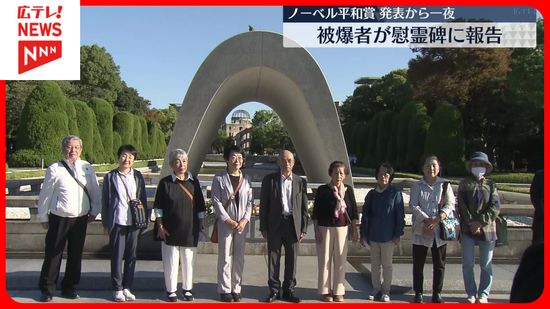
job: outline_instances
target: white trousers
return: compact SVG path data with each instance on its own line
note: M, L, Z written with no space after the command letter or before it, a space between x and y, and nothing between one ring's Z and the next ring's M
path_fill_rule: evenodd
M196 247L183 247L166 245L163 241L161 247L162 259L163 263L165 284L167 292L177 292L177 286L179 265L181 261L182 269L182 290L192 290L193 282L193 276L194 258L196 251Z
M218 219L218 236L219 240L218 247L218 293L241 293L242 276L244 267L244 256L245 242L248 229L248 224L241 234L236 232L224 222ZM232 252L232 259L231 256L231 250Z
M347 242L348 227L327 227L319 226L319 230L321 235L321 243L317 245L318 261L318 290L320 294L330 294L331 292L335 295L345 295L345 286L344 286L347 258L348 245Z

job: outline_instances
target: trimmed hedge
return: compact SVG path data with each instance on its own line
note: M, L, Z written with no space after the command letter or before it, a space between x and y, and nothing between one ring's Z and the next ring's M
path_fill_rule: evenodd
M13 167L41 167L41 159L40 155L36 153L36 151L29 149L21 149L12 154L10 165Z
M102 163L113 162L112 158L106 154L105 150L103 146L103 143L100 131L97 124L97 120L95 115L92 111L92 115L93 123L92 121L93 133L93 150L92 155L90 158L90 163Z
M79 136L82 140L83 146L81 157L86 160L91 162L94 157L94 126L96 126L95 117L92 109L85 103L81 101L77 100L72 100L75 107L77 117L76 117L79 130Z
M65 109L68 119L68 124L69 134L79 136L79 131L77 121L76 109L73 103L69 98L65 98Z
M389 138L386 148L386 158L387 162L392 162L390 163L395 164L397 155L397 131L399 120L399 114L394 112L393 114L389 136Z
M155 122L152 122L151 129L149 132L149 139L151 142L151 150L154 157L159 158L164 158L167 148L164 135L160 128L159 124Z
M136 116L139 122L141 131L141 149L137 149L140 153L140 158L152 158L155 156L152 156L149 136L147 122L143 116Z
M119 134L121 138L121 144L131 144L137 147L134 142L134 119L133 114L123 111L125 112L118 112L114 115L113 120L113 130Z
M142 144L142 136L141 123L139 119L139 116L135 115L133 115L133 124L134 122L133 131L133 142L134 140L133 146L137 148L135 149L141 150L143 149Z
M412 101L405 105L401 110L399 114L398 126L397 131L397 155L395 165L399 170L403 169L407 164L407 156L409 131L409 122L415 115L420 114L427 114L427 110L425 106L421 103L416 102Z
M29 149L41 158L44 158L46 164L50 164L59 159L61 151L61 141L69 132L65 98L57 83L50 81L41 81L30 94L22 111L20 123L17 133L17 150ZM31 152L23 152L24 156L20 155L12 160L13 166L24 166L23 162L18 162L17 159L22 159Z
M375 147L375 158L376 162L389 161L387 150L389 144L391 140L391 124L392 126L394 112L390 110L386 110L378 113L379 117L378 125L377 136Z
M96 117L96 122L99 133L101 137L102 147L104 153L102 156L106 162L111 162L116 155L113 153L117 150L113 150L113 109L111 104L104 100L99 98L92 98L88 104L93 111Z
M428 115L422 114L417 114L410 120L409 124L407 152L406 164L403 171L414 172L419 170L420 161L424 155L424 146L427 132L430 126L431 119Z
M432 118L432 122L426 136L425 145L425 153L434 154L438 156L447 171L447 175L456 176L464 175L466 173L464 164L465 160L465 144L462 115L456 106L446 103L442 103L435 111Z
M116 161L118 161L117 154L118 149L122 144L120 134L117 132L113 132L113 155L116 159ZM138 152L138 157L140 156Z

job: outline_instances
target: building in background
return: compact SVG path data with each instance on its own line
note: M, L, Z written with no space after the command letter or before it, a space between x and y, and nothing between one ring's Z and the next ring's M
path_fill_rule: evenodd
M250 115L247 111L243 110L236 110L231 116L231 122L222 125L222 129L226 132L227 136L233 139L234 144L238 145L246 152L248 152L250 148L251 134L252 120Z

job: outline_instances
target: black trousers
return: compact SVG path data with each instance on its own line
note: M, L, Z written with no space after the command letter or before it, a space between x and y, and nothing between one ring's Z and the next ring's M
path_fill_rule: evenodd
M136 254L138 238L140 231L139 229L133 226L127 226L115 225L110 233L111 259L111 279L114 292L126 289L130 289L132 285L134 277L136 261Z
M434 238L434 242L431 248L433 267L433 293L441 293L443 285L446 255L446 244L438 248ZM413 244L413 288L416 293L423 293L423 284L424 278L423 271L428 249L428 247Z
M88 216L72 218L61 217L50 213L48 222L49 226L45 240L45 256L39 280L39 288L42 293L54 293L59 275L63 252L67 242L67 256L65 274L61 284L62 291L67 292L74 291L74 286L79 283L81 274L81 263L88 221Z
M296 273L296 268L298 244L295 231L293 217L291 216L287 216L282 219L277 231L268 232L268 239L267 243L268 249L268 285L271 292L280 293L281 283L279 279L280 271L281 248L284 246L285 252L285 265L283 287L282 285L283 294L293 293L296 285L296 281L295 277Z

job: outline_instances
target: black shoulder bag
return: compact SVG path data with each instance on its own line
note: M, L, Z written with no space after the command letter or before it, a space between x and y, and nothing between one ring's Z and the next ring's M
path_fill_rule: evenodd
M127 186L120 178L127 194L128 199L128 203L133 220L133 224L136 228L143 229L147 228L148 222L147 213L145 208L142 203L138 198L132 199L129 193ZM136 182L136 186L139 191L138 186Z

